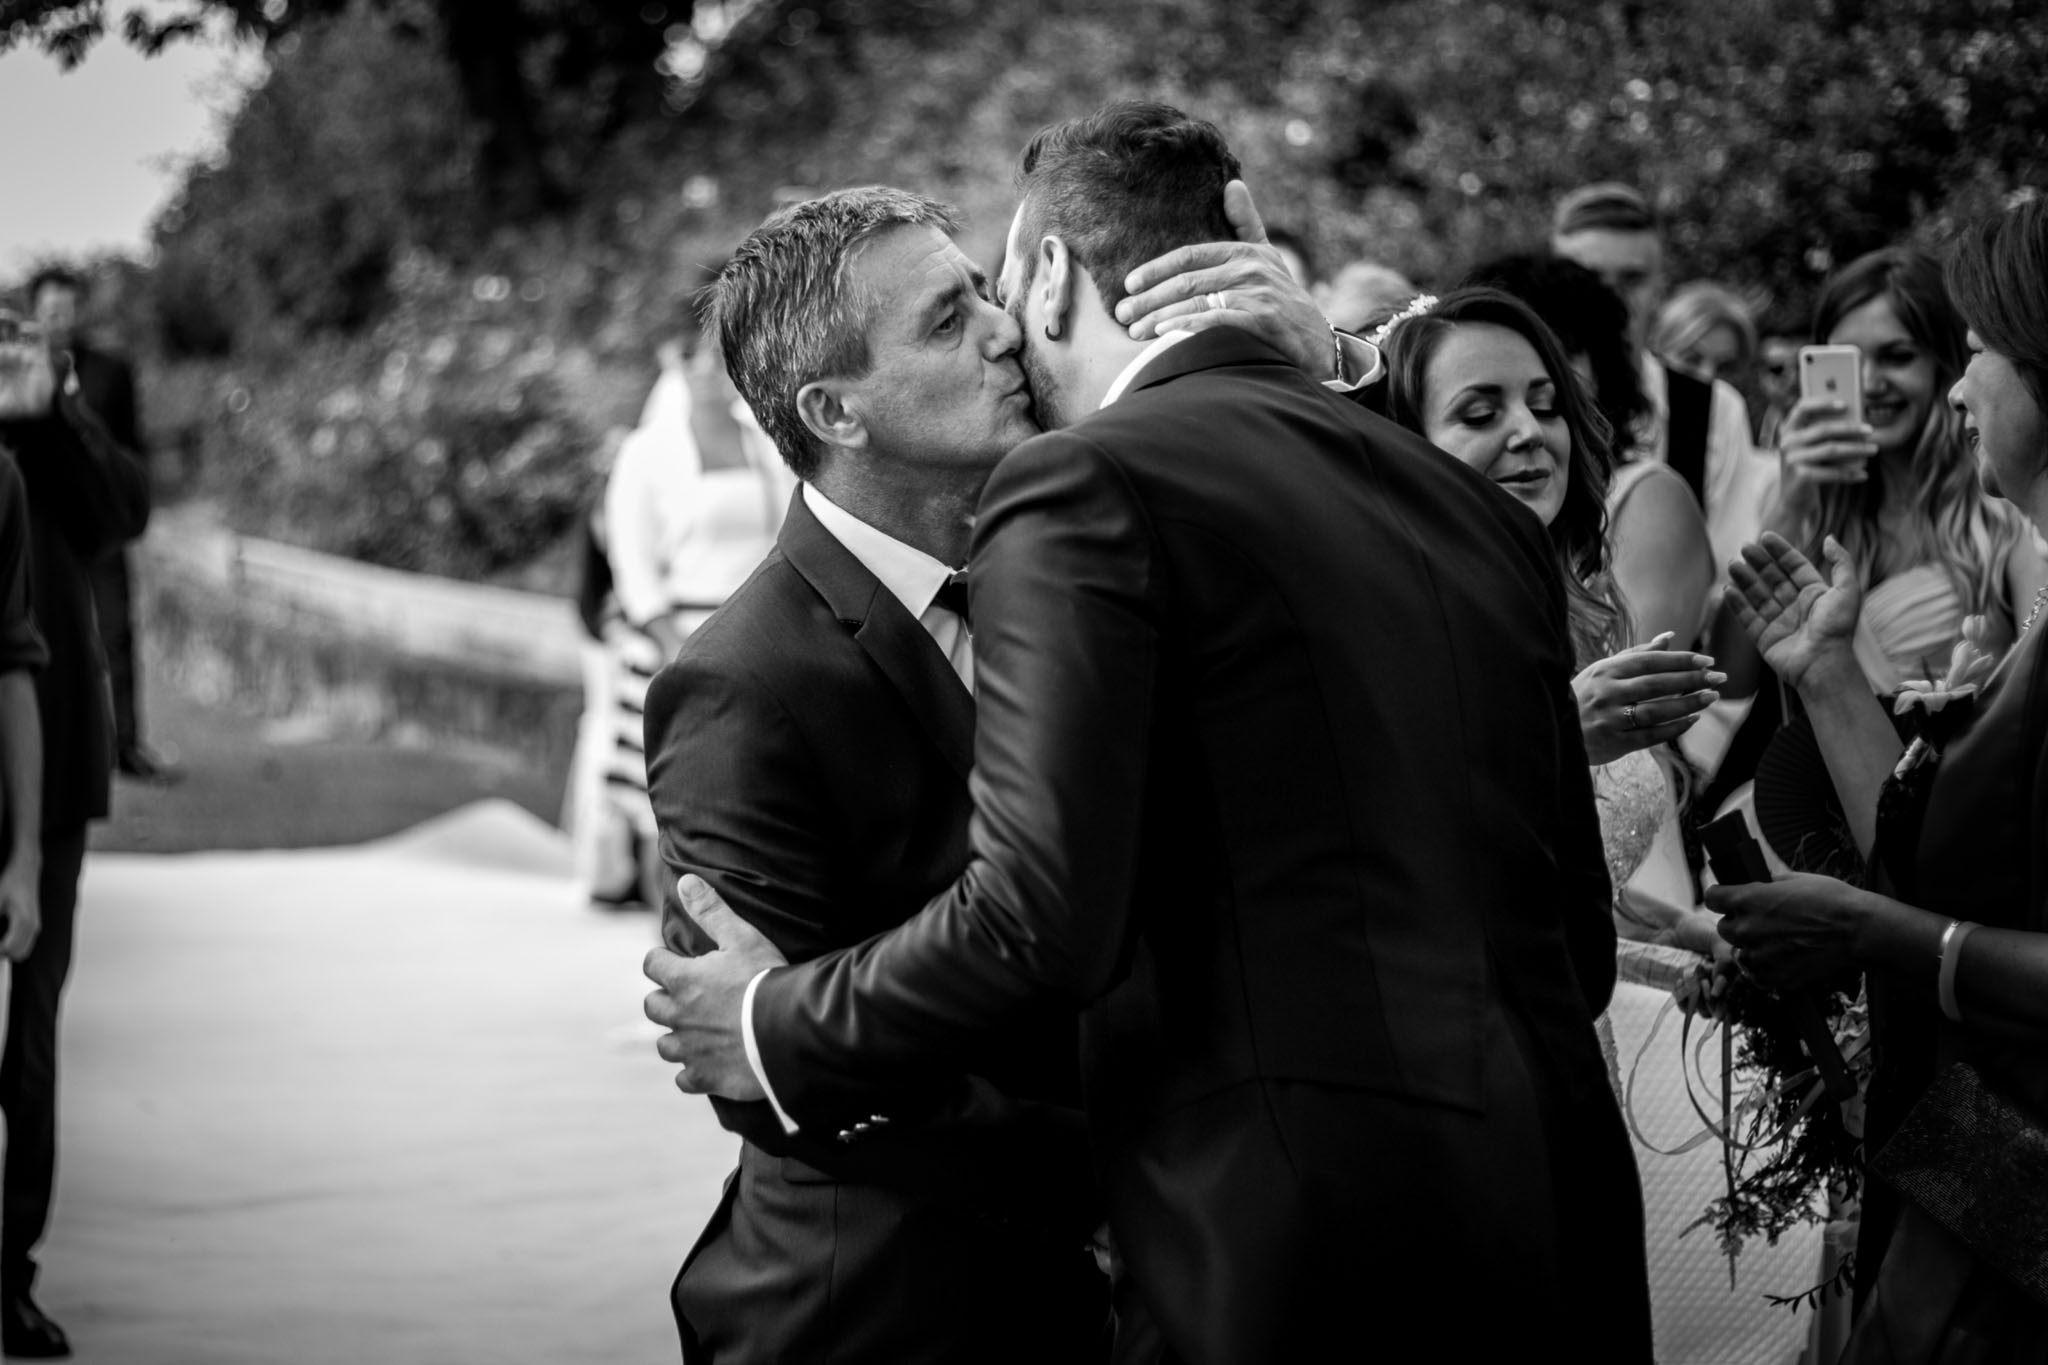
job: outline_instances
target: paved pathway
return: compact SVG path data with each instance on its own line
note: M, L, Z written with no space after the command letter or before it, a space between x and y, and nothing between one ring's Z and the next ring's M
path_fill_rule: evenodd
M607 916L579 906L565 878L560 836L505 802L470 807L395 839L352 849L173 856L97 854L88 863L77 960L65 1020L60 1187L39 1297L72 1334L80 1365L376 1362L657 1362L677 1359L665 1287L712 1205L736 1147L701 1102L676 1093L640 1013L639 959L652 934L646 916Z

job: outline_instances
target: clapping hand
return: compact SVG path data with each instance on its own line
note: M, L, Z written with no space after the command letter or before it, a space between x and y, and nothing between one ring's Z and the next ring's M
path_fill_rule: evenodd
M1589 762L1598 766L1628 753L1660 744L1683 734L1720 695L1714 689L1727 681L1725 674L1712 670L1713 658L1698 653L1665 649L1672 637L1668 631L1647 643L1594 662L1572 680Z
M1134 339L1151 339L1163 331L1198 331L1230 325L1253 333L1285 353L1299 367L1317 378L1335 378L1335 353L1329 325L1305 287L1294 280L1277 248L1270 246L1248 187L1238 179L1225 186L1224 209L1239 241L1199 243L1178 248L1139 266L1123 281L1127 296L1116 305L1115 316Z
M680 1067L675 1084L686 1093L718 1095L733 1100L760 1100L767 1097L746 1055L742 1017L747 986L762 970L787 964L773 944L734 912L701 878L686 874L677 885L683 908L716 945L713 951L690 958L660 947L647 953L642 972L660 988L646 996L643 1010L649 1019L670 1031L656 1043L660 1057Z
M1830 574L1826 581L1808 559L1777 534L1766 532L1758 543L1743 547L1741 560L1730 565L1729 602L1767 664L1787 684L1797 689L1816 667L1850 656L1863 593L1846 550L1830 536L1823 547Z

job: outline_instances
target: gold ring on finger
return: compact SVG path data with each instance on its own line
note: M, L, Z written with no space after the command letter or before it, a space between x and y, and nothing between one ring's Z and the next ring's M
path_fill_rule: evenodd
M1623 718L1626 729L1633 730L1639 728L1636 713L1636 704L1626 704L1623 708Z

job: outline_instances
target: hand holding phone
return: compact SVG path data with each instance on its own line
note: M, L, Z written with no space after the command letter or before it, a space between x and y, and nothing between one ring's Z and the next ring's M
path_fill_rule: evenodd
M55 375L50 355L39 327L17 314L0 309L0 420L40 417L50 411L56 388Z
M1852 1097L1858 1092L1838 1046L1814 998L1804 995L1781 995L1771 994L1785 1023L1797 1033L1806 1052L1819 1071L1828 1098L1838 1102ZM1737 809L1721 816L1700 831L1701 844L1717 882L1726 886L1771 881L1771 873L1760 844L1750 832L1744 813Z

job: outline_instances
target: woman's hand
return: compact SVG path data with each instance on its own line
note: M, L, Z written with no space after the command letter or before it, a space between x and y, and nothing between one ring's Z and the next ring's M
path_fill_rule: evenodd
M1856 943L1883 906L1882 899L1837 879L1792 872L1769 882L1710 887L1705 894L1708 908L1723 915L1718 932L1734 949L1735 965L1762 986L1772 990L1796 989L1858 967Z
M1776 533L1765 532L1760 542L1743 547L1741 560L1731 565L1728 600L1766 663L1787 684L1799 689L1828 667L1855 667L1852 643L1860 611L1862 591L1846 551L1830 536L1823 547L1831 576L1826 581L1807 558Z
M1878 453L1870 425L1849 418L1845 401L1803 397L1788 413L1779 436L1782 473L1780 499L1802 514L1810 509L1819 492L1826 487L1862 483L1868 479L1868 461Z
M1178 248L1137 267L1124 281L1127 297L1118 303L1114 315L1134 339L1151 339L1163 331L1199 331L1229 325L1249 331L1281 350L1300 368L1318 379L1335 378L1335 347L1329 325L1305 287L1294 280L1278 250L1270 246L1247 185L1234 179L1225 188L1224 208L1239 241L1201 243Z
M1627 753L1661 744L1685 732L1719 695L1715 690L1727 676L1712 670L1713 658L1688 651L1670 651L1663 648L1673 638L1668 632L1646 643L1589 664L1572 682L1589 762L1595 765L1607 763Z

